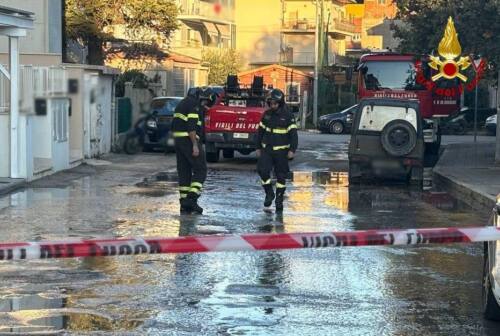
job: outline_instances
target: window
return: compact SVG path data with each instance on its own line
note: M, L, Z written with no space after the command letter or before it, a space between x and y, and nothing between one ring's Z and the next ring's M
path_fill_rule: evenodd
M367 90L396 89L413 90L423 89L416 83L416 70L413 62L405 61L367 61L364 65L366 73L364 75L365 86Z
M173 72L173 95L176 96L183 97L185 92L185 86L184 69L182 68L174 67Z
M286 95L285 99L286 103L293 104L299 104L300 102L300 83L296 82L288 82L286 85Z

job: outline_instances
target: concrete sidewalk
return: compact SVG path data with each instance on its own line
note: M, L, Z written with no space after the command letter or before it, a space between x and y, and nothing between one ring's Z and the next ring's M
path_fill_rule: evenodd
M497 195L500 194L500 165L495 165L494 161L495 149L495 143L482 143L472 144L468 143L466 144L451 144L446 147L442 155L433 170L434 176L434 181L437 186L444 188L455 197L467 203L478 210L491 210L495 204Z

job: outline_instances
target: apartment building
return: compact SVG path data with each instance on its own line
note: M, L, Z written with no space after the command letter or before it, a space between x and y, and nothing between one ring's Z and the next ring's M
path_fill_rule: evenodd
M202 59L202 53L205 48L234 48L236 40L235 7L235 0L222 0L218 1L210 0L177 0L180 7L180 12L178 18L180 25L179 29L174 34L171 40L170 49L176 53L198 59Z
M309 73L314 68L315 56L316 4L312 1L298 0L286 0L274 1L256 0L254 1L239 1L236 5L237 38L236 47L243 55L247 68L254 68L270 64L277 63L298 69ZM352 20L347 14L345 6L356 2L353 0L324 0L319 2L322 9L323 30L326 35L326 41L325 46L328 50L328 64L337 64L342 62L345 55L346 45L346 40L356 34L356 28ZM266 15L247 15L250 13L266 13Z
M397 47L397 40L394 39L390 28L391 23L401 24L400 22L394 19L397 13L397 7L394 0L365 0L363 4L350 4L346 6L347 13L352 19L356 27L357 33L348 43L347 53L351 55L358 55L370 50L374 51Z

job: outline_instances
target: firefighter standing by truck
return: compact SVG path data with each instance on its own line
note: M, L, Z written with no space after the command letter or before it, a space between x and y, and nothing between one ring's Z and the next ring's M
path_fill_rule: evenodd
M257 138L257 153L258 157L257 170L261 180L265 193L264 210L268 210L275 198L275 205L277 213L283 211L283 200L286 187L286 178L289 171L288 160L293 159L298 143L297 127L293 116L286 107L284 99L284 93L278 89L273 89L270 93L267 101L269 108L263 115L259 127ZM273 168L277 179L276 186L276 195L274 191L271 180L271 172Z
M180 209L181 213L194 213L203 214L203 209L199 206L197 201L201 194L201 190L205 181L207 174L207 168L204 149L201 141L203 120L205 110L214 104L216 99L215 93L209 88L191 89L187 96L176 107L172 124L172 131L176 153L180 198Z

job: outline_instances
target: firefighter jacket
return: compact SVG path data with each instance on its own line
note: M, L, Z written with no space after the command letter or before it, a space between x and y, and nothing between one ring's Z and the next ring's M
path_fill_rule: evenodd
M273 150L279 150L286 149L295 152L297 148L298 144L297 125L293 116L286 108L282 107L275 111L269 109L264 112L259 126L256 145L257 149L268 148L268 147Z
M175 110L171 128L174 138L179 137L188 137L190 132L195 131L199 137L201 137L202 129L202 119L203 117L202 108L199 103L194 97L188 96L179 102Z

